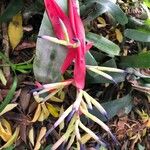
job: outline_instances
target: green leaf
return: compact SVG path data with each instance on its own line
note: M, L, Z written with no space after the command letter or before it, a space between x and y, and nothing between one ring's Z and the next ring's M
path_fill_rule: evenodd
M103 77L97 74L90 71L89 70L86 78L86 80L88 84L101 83L114 83L114 82ZM114 73L110 72L112 73L107 72L107 74L108 74L113 78L116 83L121 82L123 82L125 79L125 74L119 73ZM112 59L108 61L101 65L107 67L117 68L116 63L114 59Z
M144 0L145 5L150 8L150 0Z
M91 53L89 52L87 52L86 57L86 65L92 65L95 66L93 65L97 66L98 65L95 59Z
M138 143L138 150L145 150L145 147Z
M53 145L50 145L46 146L47 147L43 150L50 150L52 146Z
M11 145L10 147L3 149L6 150L13 150L14 149L14 145Z
M91 5L96 6L94 7L99 9L94 9L94 13L95 13L99 12L99 16L100 15L105 12L109 12L116 20L116 21L122 25L126 25L124 24L128 23L128 19L124 12L121 10L121 8L111 1L109 0L86 0L86 3L84 4Z
M87 32L87 36L86 34L88 40L93 42L95 47L104 52L108 54L109 54L109 56L119 55L120 50L119 46L107 39L102 36L89 32L88 34Z
M144 52L146 53L141 53L137 55L128 56L124 56L120 57L120 62L119 66L122 67L128 67L143 68L150 68L150 52Z
M80 7L81 15L82 20L83 18L84 23L88 23L93 20L97 17L101 15L106 12L106 9L100 5L98 5L92 2L88 2L86 3Z
M15 76L12 86L7 95L3 101L0 105L0 113L7 105L8 104L10 103L13 97L17 87L17 77Z
M124 34L127 38L132 39L136 41L145 42L150 42L150 32L148 31L146 31L148 32L134 29L126 29L124 33Z
M11 0L8 6L0 17L0 22L6 22L12 19L12 17L18 13L20 11L21 11L24 5L24 4L23 0Z
M101 104L108 114L108 119L110 119L114 117L119 111L123 111L126 115L127 114L131 111L132 107L132 98L130 94L127 95L121 98L107 102ZM90 114L91 113L96 116L103 121L107 121L106 120L99 112L96 108L93 108L93 110L90 110Z
M61 77L60 68L65 58L67 51L67 49L66 48L62 46L40 38L38 40L37 38L36 50L36 54L33 65L34 74L36 79L37 80L41 82L47 83L48 82L53 82L61 80ZM53 33L53 29L49 19L46 13L45 11L43 18L39 33L38 36L47 35L54 37L55 37L55 34ZM63 1L61 0L57 0L58 3L63 10L67 11L67 0Z

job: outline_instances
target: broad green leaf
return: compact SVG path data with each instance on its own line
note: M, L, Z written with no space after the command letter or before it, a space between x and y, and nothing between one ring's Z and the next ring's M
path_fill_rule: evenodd
M132 105L132 98L130 94L127 95L121 98L114 100L108 102L102 103L101 104L108 114L108 118L110 119L116 115L118 115L116 114L120 111L124 111L125 114L127 114L131 111ZM96 116L103 121L107 121L106 120L99 112L96 108L93 108L93 110L89 110L90 112L91 113Z
M94 33L89 32L88 34L87 32L87 36L86 34L88 40L93 42L95 47L104 52L108 54L113 57L115 55L119 55L120 50L119 46L107 39L100 35L98 35Z
M128 23L128 19L124 12L123 12L119 6L116 6L118 5L109 0L86 0L86 4L89 5L94 5L91 7L95 7L94 9L94 13L98 14L99 12L99 16L100 15L105 12L109 12L116 20L119 23L123 25L126 25L124 24ZM97 17L97 16L98 15L94 16Z
M97 63L95 59L91 53L89 52L87 52L86 57L86 65L94 65L92 66L97 65Z
M150 68L150 52L144 52L146 53L141 53L136 55L128 56L123 56L120 58L120 62L119 66L124 67L128 67L143 68Z
M0 112L2 112L5 107L10 103L13 97L17 87L17 77L15 76L12 86L7 95L3 101L0 105Z
M48 82L52 82L56 81L61 80L61 77L60 68L65 58L67 51L67 49L66 48L62 46L40 38L41 39L37 39L36 50L36 54L33 65L34 74L36 79L37 80L41 82L47 83ZM55 34L53 33L53 29L49 19L46 13L45 11L41 25L40 30L38 36L47 35L54 37L55 37ZM57 0L58 4L62 7L62 9L66 11L67 7L67 0Z
M148 32L134 29L126 29L124 33L124 34L127 38L132 39L136 41L145 42L150 42L150 32L148 31L146 31Z
M9 4L3 13L0 17L0 22L5 22L11 20L14 15L15 15L20 11L21 11L24 5L24 1L22 0L11 0Z

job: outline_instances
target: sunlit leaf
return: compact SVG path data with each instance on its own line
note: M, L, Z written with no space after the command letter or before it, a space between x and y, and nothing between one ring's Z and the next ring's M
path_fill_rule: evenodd
M21 39L23 35L22 19L22 16L20 13L18 14L17 15L13 17L12 21L9 23L8 30L8 34L11 45L13 49L18 45L21 40Z

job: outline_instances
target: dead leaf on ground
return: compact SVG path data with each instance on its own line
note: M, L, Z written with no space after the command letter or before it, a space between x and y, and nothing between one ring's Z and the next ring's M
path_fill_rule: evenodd
M31 97L31 94L29 93L30 89L26 88L23 88L20 95L19 103L23 111L24 112L25 112L29 105Z
M15 50L18 51L25 50L23 49L35 48L36 46L35 42L31 41L25 41L23 42L16 47Z

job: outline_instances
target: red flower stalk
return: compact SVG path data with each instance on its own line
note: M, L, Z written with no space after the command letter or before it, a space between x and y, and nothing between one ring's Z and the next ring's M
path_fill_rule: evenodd
M54 0L45 0L45 5L48 16L52 24L54 32L57 38L61 40L65 40L68 38L68 42L73 43L78 43L76 47L70 46L68 46L68 52L63 64L62 63L61 71L63 74L66 70L71 64L74 60L74 78L75 86L80 89L83 89L85 84L86 67L85 64L85 57L86 51L90 49L92 45L91 43L90 43L86 45L85 36L85 32L84 27L78 12L78 7L77 0L68 0L69 11L69 15L67 16L65 13ZM67 38L62 27L63 25L66 27L68 35L68 37Z

